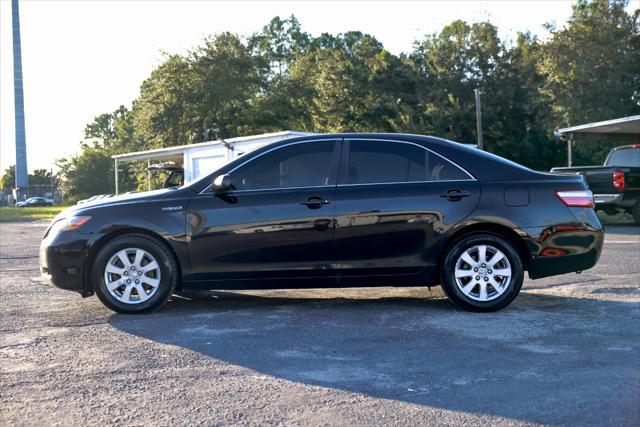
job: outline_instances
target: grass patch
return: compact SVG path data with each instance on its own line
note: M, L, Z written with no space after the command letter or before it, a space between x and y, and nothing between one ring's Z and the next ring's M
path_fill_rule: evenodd
M51 207L27 207L23 208L11 207L0 207L0 222L21 221L29 221L41 219L50 219L69 206L53 206Z

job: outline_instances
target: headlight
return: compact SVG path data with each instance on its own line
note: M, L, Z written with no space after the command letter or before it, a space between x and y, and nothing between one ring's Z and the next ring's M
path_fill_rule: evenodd
M50 233L59 233L59 232L76 230L83 226L87 222L91 219L91 216L75 216L63 219L62 219L55 222L50 229Z

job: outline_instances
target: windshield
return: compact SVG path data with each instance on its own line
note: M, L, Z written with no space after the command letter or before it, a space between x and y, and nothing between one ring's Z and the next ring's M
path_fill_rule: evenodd
M605 165L608 166L635 167L640 167L640 148L630 147L629 148L614 150L608 158Z

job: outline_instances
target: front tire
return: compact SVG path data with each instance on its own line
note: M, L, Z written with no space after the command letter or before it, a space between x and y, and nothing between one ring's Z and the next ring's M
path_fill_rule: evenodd
M93 286L96 294L103 304L114 311L122 313L148 313L160 308L170 297L177 284L177 266L173 256L161 243L145 235L133 234L116 238L105 245L99 252L94 260L91 275Z
M441 281L444 292L452 302L466 310L481 312L488 312L500 310L512 302L518 294L522 286L524 275L524 271L521 259L512 244L503 238L493 234L485 233L474 233L463 237L450 246L446 254L441 267Z

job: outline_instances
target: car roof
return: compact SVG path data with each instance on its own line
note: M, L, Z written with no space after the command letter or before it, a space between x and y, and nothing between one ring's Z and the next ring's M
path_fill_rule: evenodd
M250 161L254 156L277 147L284 146L297 142L318 141L330 139L363 139L412 142L421 145L434 152L449 159L464 169L479 180L488 181L503 181L508 180L512 181L534 179L553 179L552 175L537 172L517 163L499 156L460 143L437 137L413 134L395 133L336 133L332 134L317 134L285 139L259 148L227 164L188 186L195 191L201 191L210 184L212 176L227 173L245 162Z
M334 134L317 134L284 140L270 146L285 145L293 142L319 140L330 138L351 139L364 139L414 142L450 159L479 179L486 180L503 180L507 171L512 179L530 179L534 175L543 175L515 162L488 152L453 141L437 137L424 135L401 133L338 133Z

